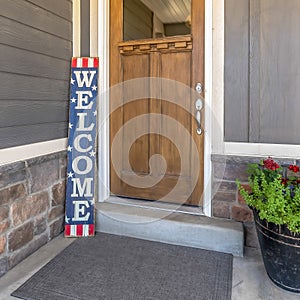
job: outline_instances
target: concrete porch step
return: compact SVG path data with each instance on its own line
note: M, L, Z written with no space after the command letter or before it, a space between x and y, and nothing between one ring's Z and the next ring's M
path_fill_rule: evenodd
M243 256L243 251L244 237L242 224L233 221L206 217L203 215L197 215L173 211L161 210L155 209L151 207L143 207L131 206L114 203L104 203L96 203L96 231L132 237L161 242L223 252L232 254L235 256Z

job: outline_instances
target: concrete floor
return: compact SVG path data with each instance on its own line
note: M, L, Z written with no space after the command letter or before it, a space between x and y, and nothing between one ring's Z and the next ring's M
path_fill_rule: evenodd
M248 248L246 249L244 258L234 258L233 267L233 287L232 300L256 300L260 299L265 300L299 300L300 296L282 290L275 286L268 278L265 272L260 254L258 250ZM18 299L10 296L10 293L20 286L24 282L29 278L39 269L66 247L75 240L73 239L66 239L61 236L59 236L33 254L6 274L0 278L0 300Z

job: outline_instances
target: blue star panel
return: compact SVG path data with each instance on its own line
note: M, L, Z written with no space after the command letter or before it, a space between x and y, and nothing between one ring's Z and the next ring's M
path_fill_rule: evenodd
M97 105L98 83L98 58L72 58L71 80L69 130L68 143L68 156L67 177L66 200L65 225L65 237L93 236L95 232L94 217L95 189L96 136L97 128Z

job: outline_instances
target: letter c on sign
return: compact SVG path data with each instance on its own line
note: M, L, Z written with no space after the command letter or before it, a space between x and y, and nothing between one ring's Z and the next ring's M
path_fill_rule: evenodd
M81 134L77 136L74 140L74 146L76 150L80 152L85 153L91 150L92 148L92 146L86 147L88 148L83 148L80 146L80 142L82 138L86 138L90 143L92 141L92 137L91 134Z

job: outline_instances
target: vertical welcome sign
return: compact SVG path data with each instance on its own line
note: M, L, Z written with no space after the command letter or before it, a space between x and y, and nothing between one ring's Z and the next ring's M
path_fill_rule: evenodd
M66 193L65 230L65 237L93 236L95 232L94 217L95 189L95 180L96 140L97 123L96 122L97 117L98 71L98 58L73 58L72 61L70 89L70 106L68 146L67 182Z

